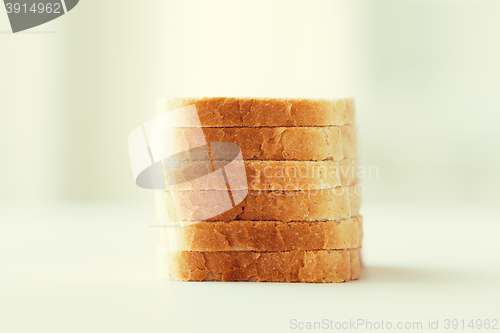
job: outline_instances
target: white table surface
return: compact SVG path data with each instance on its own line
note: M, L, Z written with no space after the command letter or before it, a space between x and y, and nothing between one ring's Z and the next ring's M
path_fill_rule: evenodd
M365 234L363 256L366 267L360 280L342 284L224 283L186 283L159 281L155 261L155 247L159 239L151 206L126 203L84 203L49 205L37 207L0 203L0 332L271 332L312 331L305 329L293 329L292 318L298 323L330 321L334 323L360 319L387 324L423 322L423 331L427 331L429 320L439 320L439 331L462 331L461 329L445 330L445 319L464 319L467 326L471 319L500 319L500 212L496 206L416 206L363 206ZM367 329L360 325L356 331L381 331ZM499 330L471 329L467 331L495 331ZM335 331L335 329L318 329L314 331Z

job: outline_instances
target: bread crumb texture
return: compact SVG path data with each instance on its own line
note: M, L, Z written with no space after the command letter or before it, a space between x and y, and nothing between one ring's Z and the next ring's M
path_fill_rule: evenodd
M354 102L352 98L343 98L330 100L320 99L289 99L267 98L239 98L216 97L212 98L179 98L167 100L163 109L159 110L159 114L193 105L195 105L202 127L279 127L302 126L326 126L350 124L354 124Z
M307 251L267 252L262 253L247 251L206 252L172 251L159 247L158 260L163 277L169 280L186 281L243 281L266 282L293 282L332 283L345 282L359 278L360 273L359 248L354 249Z

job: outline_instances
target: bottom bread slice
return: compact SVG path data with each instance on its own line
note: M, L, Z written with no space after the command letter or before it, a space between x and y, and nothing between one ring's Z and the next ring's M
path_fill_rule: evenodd
M300 282L327 283L346 282L360 277L360 263L359 248L338 250L299 251L273 252L234 251L214 252L173 251L159 245L157 257L160 273L164 279L180 281L242 281L265 282Z

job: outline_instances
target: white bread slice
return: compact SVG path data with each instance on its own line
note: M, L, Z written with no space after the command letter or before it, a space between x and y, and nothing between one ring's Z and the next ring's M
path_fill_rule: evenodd
M233 181L230 186L232 190L241 190L247 188L251 190L285 190L289 191L298 190L312 190L354 185L358 183L356 165L354 160L343 160L339 162L331 161L259 161L252 160L241 162L233 162L237 168L242 162L247 177L241 181ZM176 189L187 190L201 189L206 190L227 190L226 182L220 183L216 182L208 175L213 172L212 163L204 161L194 161L186 163L181 163L175 168L170 168L168 172L164 171L164 175L167 183L176 185ZM227 165L227 161L221 162L214 161L215 170L226 166L225 173L230 175L232 180L240 177L239 169L233 172ZM242 171L240 175L244 177Z
M185 225L177 223L169 223L160 229L162 242L169 250L188 251L257 251L261 252L272 251L344 249L361 247L363 235L362 226L362 216L349 219L336 221L310 222L246 221L212 222L196 222Z
M157 216L161 221L176 222L222 221L241 220L264 221L281 221L285 222L298 221L332 221L354 217L359 215L361 196L358 186L343 187L306 191L250 191L243 201L221 214L208 219L206 212L211 211L222 203L220 198L224 191L171 191L157 190L155 198ZM231 191L233 197L241 191Z
M215 97L211 98L175 98L162 101L158 114L193 105L195 105L202 127L279 127L312 126L326 126L350 124L354 124L354 102L352 98L345 98L329 100L319 99L288 99L266 98L238 98Z
M343 126L315 127L275 127L241 128L229 127L223 128L205 127L201 129L207 143L214 142L229 142L238 145L242 153L243 160L266 160L321 161L340 161L345 158L356 159L356 140L354 128L350 125ZM192 143L193 133L201 130L197 128L178 127L172 128L156 138L157 143L166 142L162 149L161 144L157 144L155 149L157 156L168 156L168 153L162 151L170 151L174 146L178 151L196 148L199 143ZM222 153L217 159L222 161L234 159L234 152L228 150L228 157Z
M345 282L359 278L360 272L359 248L355 249L304 251L269 252L236 251L214 252L172 251L160 245L157 249L157 261L160 274L163 279L181 281L242 281L265 282L296 282L329 283Z

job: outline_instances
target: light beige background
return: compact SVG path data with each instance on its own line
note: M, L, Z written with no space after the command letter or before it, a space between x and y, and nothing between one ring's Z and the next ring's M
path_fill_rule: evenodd
M498 319L500 292L499 220L500 102L497 97L500 86L500 2L480 0L250 1L82 0L68 15L24 33L10 34L6 13L0 9L0 332L290 332L290 319L315 322L324 318L339 321L362 319L389 322L439 321L442 332L445 319ZM156 97L191 95L330 97L353 95L356 99L361 164L379 166L379 178L364 179L367 190L362 207L364 218L363 260L366 265L361 280L342 284L181 283L158 281L154 254L159 235L154 215L152 192L135 187L128 155L127 137L133 129L154 116Z
M0 10L0 159L0 199L12 201L107 200L149 201L152 193L135 187L128 156L127 136L137 126L154 115L155 97L160 96L214 96L340 97L350 95L356 97L361 164L379 166L378 178L363 180L367 187L365 203L410 202L445 203L498 202L500 122L500 102L497 97L500 86L499 1L247 1L97 1L83 0L72 12L54 21L24 33L10 34L7 14Z

